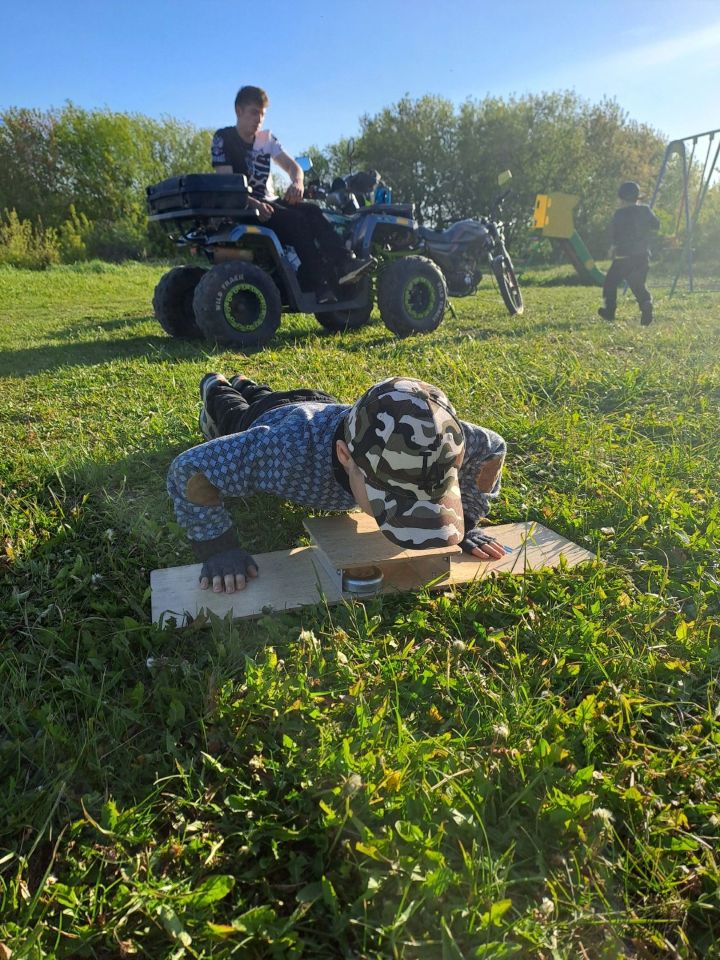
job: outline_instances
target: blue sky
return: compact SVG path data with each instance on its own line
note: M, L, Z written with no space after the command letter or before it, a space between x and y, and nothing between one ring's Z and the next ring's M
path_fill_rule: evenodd
M376 0L324 3L317 0L260 2L187 0L105 0L36 0L24 4L10 1L3 9L3 48L0 63L0 108L19 106L46 108L71 100L80 106L174 116L211 129L234 122L232 105L236 89L245 82L266 87L272 99L267 122L291 153L357 133L359 115L375 112L408 93L413 97L432 92L454 100L570 88L593 101L614 95L633 118L651 124L671 139L720 127L720 2L716 0L463 0Z

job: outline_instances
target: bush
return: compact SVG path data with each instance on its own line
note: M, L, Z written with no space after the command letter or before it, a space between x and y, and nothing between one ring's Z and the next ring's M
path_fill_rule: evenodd
M145 226L125 221L114 222L106 220L102 220L92 223L85 242L87 257L114 262L120 262L126 260L132 260L147 259L148 238Z
M73 263L87 259L87 242L93 228L92 223L84 213L77 213L75 206L71 204L68 217L61 225L58 231L60 246L60 255L62 263Z
M57 232L52 228L43 228L42 223L35 225L29 220L21 220L16 211L13 209L4 211L0 223L0 263L30 269L46 269L49 265L60 262L60 243Z
M720 186L715 186L707 195L700 217L695 236L697 255L697 259L703 262L709 262L716 263L720 262Z

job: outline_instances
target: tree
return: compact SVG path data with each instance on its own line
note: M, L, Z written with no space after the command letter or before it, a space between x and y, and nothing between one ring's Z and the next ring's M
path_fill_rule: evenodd
M43 112L24 108L11 108L0 114L0 209L15 209L20 219L36 222L42 218L47 224L59 223L72 200L71 188L68 182L57 137L58 115L56 111Z
M379 170L398 200L415 202L420 218L441 227L451 220L488 214L498 190L497 175L508 168L513 171L513 191L504 208L510 239L522 249L531 233L535 194L556 191L578 194L580 200L576 220L579 229L598 256L606 251L606 226L616 203L617 184L625 179L636 179L649 191L664 148L660 134L645 125L631 121L616 101L605 99L593 105L570 90L507 98L487 97L482 100L468 99L457 108L441 97L426 96L413 101L407 96L373 116L363 116L356 148L357 161ZM328 162L340 153L340 143L327 147L323 153Z
M20 217L57 226L65 220L71 207L92 220L123 221L143 224L145 217L145 186L176 174L210 169L210 132L170 118L157 120L141 115L109 111L87 111L68 102L61 110L40 111L12 108L0 114L0 208L16 209Z
M385 109L374 117L365 116L361 117L361 134L356 143L357 163L380 171L385 182L392 187L397 200L416 203L419 219L439 224L446 222L452 205L456 122L452 102L436 96L426 96L414 101L407 96L394 105Z

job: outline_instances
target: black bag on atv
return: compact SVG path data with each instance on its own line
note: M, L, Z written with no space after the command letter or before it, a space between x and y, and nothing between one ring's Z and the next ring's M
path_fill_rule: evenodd
M181 219L193 216L207 216L216 215L231 216L246 210L249 191L246 176L234 174L187 174L169 178L146 188L148 213L156 219Z

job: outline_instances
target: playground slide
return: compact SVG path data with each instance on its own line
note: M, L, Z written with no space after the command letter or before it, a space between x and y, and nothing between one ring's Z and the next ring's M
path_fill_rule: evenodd
M597 265L579 234L575 231L569 238L556 238L551 241L559 248L574 267L578 273L585 281L600 285L604 282L605 274Z
M574 226L573 211L578 202L579 197L560 193L545 194L536 195L533 225L537 233L550 239L553 243L573 265L581 278L587 282L602 285L606 276L598 266Z

